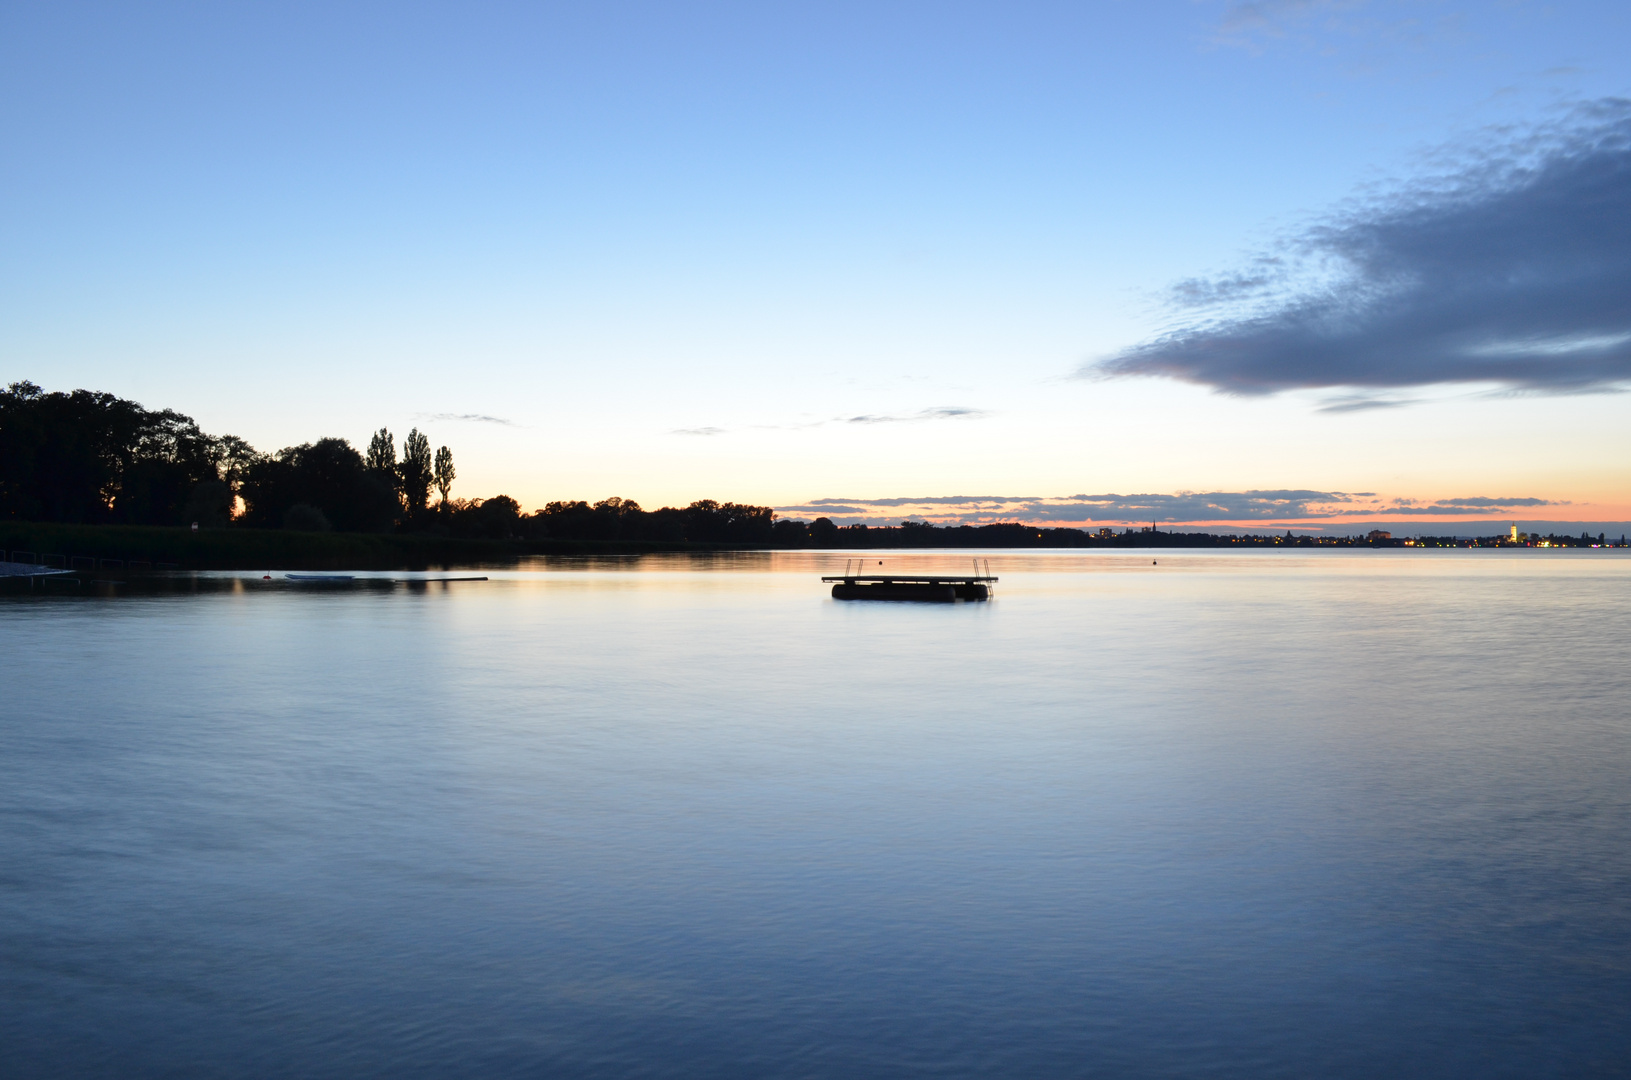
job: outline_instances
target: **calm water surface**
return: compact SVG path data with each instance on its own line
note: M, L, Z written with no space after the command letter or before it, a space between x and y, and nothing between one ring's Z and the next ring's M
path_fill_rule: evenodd
M535 563L482 584L326 588L223 578L188 594L0 600L0 1075L137 1077L1631 1076L1631 558L1620 552L1331 552L988 555L1002 583L990 604L835 603L815 577L845 558L800 554ZM889 569L963 568L966 555L891 555Z

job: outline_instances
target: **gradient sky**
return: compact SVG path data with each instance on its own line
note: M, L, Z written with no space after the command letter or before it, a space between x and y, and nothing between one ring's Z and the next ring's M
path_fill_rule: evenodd
M1623 521L1630 519L1631 341L1631 4L1316 0L1019 3L7 4L0 6L0 379L102 389L183 412L267 450L320 437L419 427L455 450L459 496L513 495L524 504L619 494L651 507L709 497L774 505L795 516L1082 521Z

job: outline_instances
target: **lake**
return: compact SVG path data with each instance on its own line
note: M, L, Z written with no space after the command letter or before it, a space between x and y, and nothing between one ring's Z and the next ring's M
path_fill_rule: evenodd
M818 575L843 569L844 552L532 561L478 583L310 586L221 573L115 596L0 598L6 688L0 710L0 1074L10 1077L1066 1077L1631 1076L1631 554L1616 551L980 552L1001 579L991 602L938 605L833 601ZM900 573L967 569L970 552L871 555Z

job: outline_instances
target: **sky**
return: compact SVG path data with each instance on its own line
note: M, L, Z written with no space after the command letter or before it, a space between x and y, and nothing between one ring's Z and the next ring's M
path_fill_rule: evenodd
M178 411L268 451L318 438L421 429L456 456L455 496L512 495L529 510L555 499L633 498L649 508L707 498L771 505L791 518L1304 527L1339 532L1378 523L1464 535L1507 522L1623 527L1631 515L1631 87L1631 4L1510 0L1155 0L1085 3L284 3L0 4L0 380L99 389Z

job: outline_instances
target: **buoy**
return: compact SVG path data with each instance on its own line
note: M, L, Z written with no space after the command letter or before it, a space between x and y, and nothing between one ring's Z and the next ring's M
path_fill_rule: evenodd
M1152 565L1158 565L1157 561L1153 560L1152 561Z

